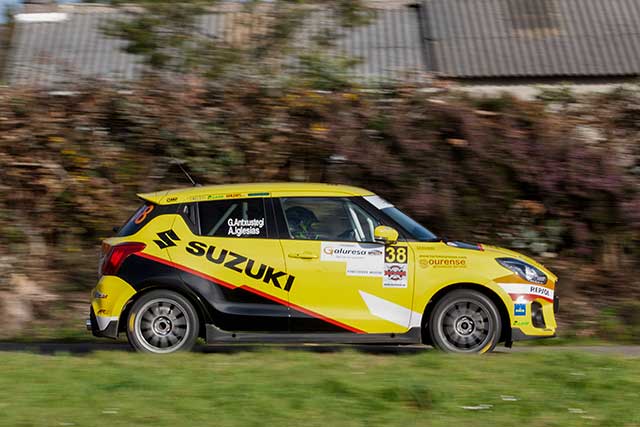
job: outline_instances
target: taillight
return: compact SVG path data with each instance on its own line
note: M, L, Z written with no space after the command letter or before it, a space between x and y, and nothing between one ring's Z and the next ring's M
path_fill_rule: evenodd
M143 243L139 243L124 243L111 247L105 259L103 260L101 273L104 275L115 275L118 271L124 261L128 256L142 251L147 246Z
M101 247L101 251L100 255L101 259L104 259L106 257L110 250L112 246L109 244L105 242L102 242Z

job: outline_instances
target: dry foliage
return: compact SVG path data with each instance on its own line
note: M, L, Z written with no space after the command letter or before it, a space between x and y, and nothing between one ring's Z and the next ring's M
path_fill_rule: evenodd
M476 100L449 93L427 94L411 87L397 87L378 92L347 91L322 93L302 88L275 89L248 80L222 87L195 79L179 86L149 80L123 92L102 82L90 82L71 95L61 96L23 88L0 89L0 255L16 272L23 271L32 277L55 278L57 291L89 288L94 284L97 243L137 207L135 193L188 185L171 158L186 161L191 172L203 184L235 182L305 180L363 185L394 202L439 235L504 245L547 258L546 262L557 269L573 302L583 299L591 306L638 295L637 276L640 271L640 175L638 137L640 130L639 95L622 92L556 108L542 102L525 102L507 98Z

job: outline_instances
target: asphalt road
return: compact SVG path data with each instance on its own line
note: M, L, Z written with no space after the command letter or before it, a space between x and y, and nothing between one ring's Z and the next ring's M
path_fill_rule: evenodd
M119 341L53 342L46 342L0 342L0 352L23 352L50 355L58 353L65 353L77 355L87 354L98 351L113 351L128 352L132 351L126 342ZM432 347L416 345L403 346L371 345L337 345L288 344L275 346L281 349L295 351L305 351L321 353L332 353L349 349L368 354L375 354L404 355L435 351ZM615 354L632 357L640 357L640 346L624 346L620 345L604 346L520 346L516 344L511 350L500 346L494 351L501 354L531 352L543 352L576 351L598 354ZM209 354L224 354L254 351L265 347L261 345L235 344L231 345L205 345L197 346L195 352Z

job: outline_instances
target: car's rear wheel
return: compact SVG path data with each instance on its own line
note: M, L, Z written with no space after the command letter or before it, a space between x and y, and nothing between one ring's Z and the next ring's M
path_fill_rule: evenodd
M433 345L442 351L458 353L484 353L492 350L498 342L501 332L501 321L499 312L495 305L488 297L481 293L473 290L462 289L450 292L437 302L432 312L427 326Z
M127 321L127 335L129 342L135 350L143 352L163 354L179 351L188 351L192 349L198 337L199 325L197 314L191 303L181 295L171 291L157 290L144 295L134 303L129 313Z

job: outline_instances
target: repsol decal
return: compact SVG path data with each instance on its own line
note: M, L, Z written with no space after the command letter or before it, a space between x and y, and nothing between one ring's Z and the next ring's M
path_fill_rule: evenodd
M190 241L185 249L187 253L196 256L201 257L205 256L208 261L214 264L218 264L236 272L241 273L253 279L260 280L267 284L271 283L274 286L289 292L295 280L295 277L285 272L277 270L273 267L260 263L259 265L255 260L228 250L196 241Z
M520 297L524 297L530 299L541 298L553 303L554 295L554 290L545 287L520 283L498 283L507 293L511 295L514 300Z

